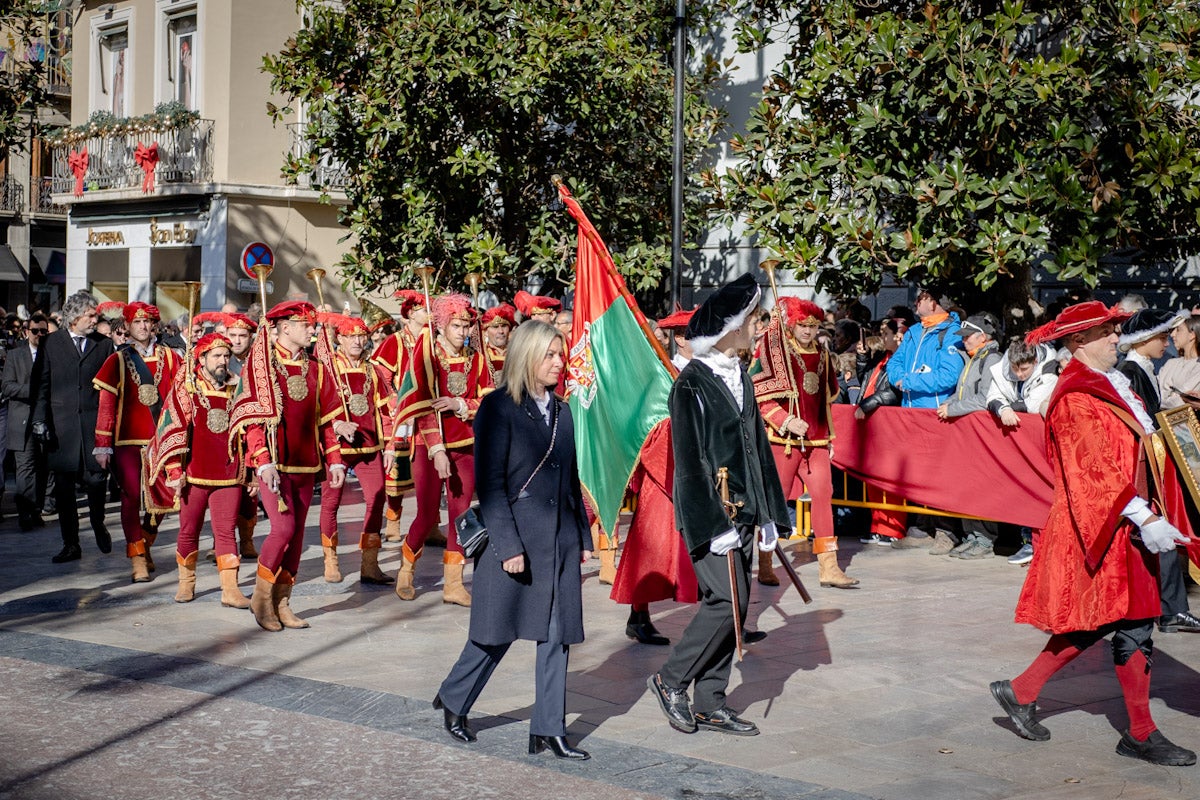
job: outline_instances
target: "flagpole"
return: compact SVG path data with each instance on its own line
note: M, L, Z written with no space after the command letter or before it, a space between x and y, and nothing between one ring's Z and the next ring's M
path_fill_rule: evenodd
M672 183L671 309L679 308L682 271L682 246L684 159L684 111L686 64L686 0L677 0L675 13L674 104Z

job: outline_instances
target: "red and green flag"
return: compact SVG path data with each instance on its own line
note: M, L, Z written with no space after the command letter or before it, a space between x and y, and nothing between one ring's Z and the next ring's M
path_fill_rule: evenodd
M662 347L652 336L645 318L628 290L598 232L565 186L559 185L560 197L578 224L578 236L572 338L567 367L567 395L574 419L577 456L581 481L605 532L614 533L627 485L651 430L668 416L668 397L675 374Z

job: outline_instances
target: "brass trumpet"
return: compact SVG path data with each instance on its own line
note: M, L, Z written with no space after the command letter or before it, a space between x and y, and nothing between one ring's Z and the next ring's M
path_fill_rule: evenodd
M496 375L491 360L487 355L479 306L479 288L483 280L482 274L477 272L469 272L463 278L470 288L472 293L472 301L476 314L475 323L476 333L478 337L478 346L475 348L482 356L490 377L493 386L496 385Z
M264 338L271 362L274 363L275 356L274 347L271 341L269 326L267 322L266 315L268 309L266 295L266 280L273 270L273 266L259 263L252 267L258 281L262 316L260 320L259 332ZM274 431L268 430L267 440L269 453L273 463L279 465L278 449ZM288 511L288 506L281 494L277 499L278 510L282 513ZM277 386L273 391L277 394L279 390Z
M326 365L337 387L339 397L346 420L352 419L347 404L351 393L348 385L341 378L332 362L332 356L334 352L333 343L329 335L328 326L324 323L320 323L320 335L323 339L326 351L330 357L330 363ZM306 275L315 285L319 307L326 306L323 291L323 279L327 272L322 268L314 268L307 271Z
M192 321L196 314L202 287L202 283L198 281L189 281L185 283L188 293L188 313L187 334L184 361L184 366L186 378L186 384L188 391L194 394L197 389L195 381L195 371L192 363L195 345L195 339Z
M436 333L434 328L430 294L430 285L435 269L427 263L420 266L413 267L413 271L417 274L421 281L426 307L429 312L427 316L427 326L430 360L434 358L434 347L436 347ZM434 372L434 379L430 387L431 399L436 400L439 396L439 387L437 383L436 372ZM440 412L434 412L438 427L439 434L444 442L444 429Z

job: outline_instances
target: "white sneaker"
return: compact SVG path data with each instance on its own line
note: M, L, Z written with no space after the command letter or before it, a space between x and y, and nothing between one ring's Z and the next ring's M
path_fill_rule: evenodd
M1008 563L1014 565L1024 565L1030 563L1033 557L1033 546L1029 543L1025 543L1018 551L1008 558Z

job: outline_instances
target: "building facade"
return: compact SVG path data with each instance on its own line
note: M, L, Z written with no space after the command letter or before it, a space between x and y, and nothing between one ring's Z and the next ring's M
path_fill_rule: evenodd
M290 184L280 175L286 152L306 145L295 136L299 126L275 126L265 110L268 101L284 106L286 99L271 94L269 77L260 70L264 54L278 50L305 23L292 0L126 0L100 3L86 0L75 17L71 126L51 138L54 200L71 208L66 223L66 293L87 288L102 300L141 300L159 305L166 320L186 312L186 282L201 281L201 310L215 310L229 302L244 310L259 297L251 265L272 263L266 302L317 295L305 273L316 267L327 269L326 300L340 309L345 299L332 266L350 246L337 219L341 176L335 167L326 171L324 187ZM329 190L330 202L321 202L322 188Z

